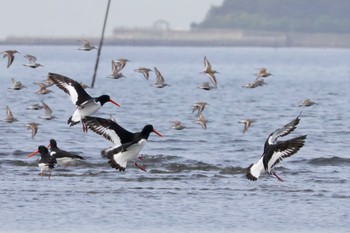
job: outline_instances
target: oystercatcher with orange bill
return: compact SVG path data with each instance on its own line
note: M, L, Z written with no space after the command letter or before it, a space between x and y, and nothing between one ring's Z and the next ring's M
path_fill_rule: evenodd
M268 174L273 175L280 181L284 181L273 171L274 166L284 159L298 152L304 145L307 135L304 135L297 137L284 141L277 141L278 138L285 136L294 131L300 120L299 116L287 124L271 133L267 139L264 146L264 151L261 157L258 162L251 164L247 169L246 178L252 181L256 181L259 177L262 171L265 170Z
M151 132L155 133L162 138L162 135L154 129L152 125L145 125L141 132L132 133L125 129L115 122L113 120L95 117L91 117L87 116L83 120L87 127L96 133L103 136L108 140L115 144L113 147L105 149L101 152L103 156L108 158L110 160L108 162L112 168L121 171L125 171L128 161L134 161L134 165L140 169L146 171L144 166L140 165L135 161L138 157L139 153L144 146Z
M76 109L72 116L69 118L67 123L71 126L79 123L85 117L90 115L98 111L106 102L110 102L114 104L119 107L121 106L111 99L109 95L102 95L98 97L91 97L84 89L79 82L76 81L62 75L53 73L48 73L48 80L52 81L58 87L68 94L72 102L76 105ZM83 123L83 131L86 132L87 130L86 126Z
M42 146L39 146L37 151L35 151L26 157L29 158L33 156L38 153L40 153L40 158L38 162L38 166L40 169L40 173L41 177L43 176L45 172L49 172L49 178L51 177L51 173L52 169L54 169L57 163L56 159L54 157L50 156L48 149L44 146L40 145Z
M76 162L84 159L83 157L73 153L58 148L57 143L55 139L51 139L48 147L50 147L50 155L56 159L58 165L63 165L67 166L78 163Z

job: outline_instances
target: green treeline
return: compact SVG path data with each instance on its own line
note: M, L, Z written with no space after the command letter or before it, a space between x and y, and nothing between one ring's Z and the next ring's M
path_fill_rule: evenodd
M350 33L350 0L225 0L221 6L211 8L203 22L197 24L193 23L191 26L192 29L233 29L260 30L290 32L311 32L334 33Z

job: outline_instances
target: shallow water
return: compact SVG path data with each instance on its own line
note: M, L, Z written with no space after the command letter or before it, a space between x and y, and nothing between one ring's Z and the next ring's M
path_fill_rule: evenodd
M65 123L75 108L64 92L54 86L49 89L54 92L43 96L34 95L38 88L34 83L45 79L48 72L55 72L90 85L96 53L78 51L76 47L68 46L0 46L0 50L15 49L20 51L11 67L6 69L6 59L0 61L0 107L5 118L5 109L8 104L18 121L13 123L0 122L0 195L1 199L0 232L236 232L348 232L349 225L349 168L350 162L349 149L350 49L264 48L227 48L103 47L95 88L86 90L93 96L108 94L123 107L118 108L108 103L98 112L98 116L108 118L111 114L122 126L131 131L140 131L145 124L151 123L164 137L152 134L141 152L146 158L141 162L146 166L147 172L140 171L130 163L124 174L112 169L100 154L101 149L111 146L110 142L93 132L83 133L80 125L70 127ZM308 134L306 144L299 152L276 166L276 172L284 178L285 182L280 182L264 173L257 182L250 182L245 177L246 167L257 161L262 152L264 142L270 133L295 118L302 110L301 121L296 130L285 138ZM73 167L57 167L53 172L51 179L40 178L35 158L27 159L26 155L36 149L38 145L47 145L50 138L55 138L62 149L73 151L85 157L85 161ZM196 87L209 79L200 73L203 69L203 58L205 54L217 72L218 88L205 92ZM156 67L161 71L169 87L158 89L150 86L154 81L154 71L148 81L133 70L140 66ZM254 80L255 68L266 66L273 75L266 79L267 85L254 89L246 89L241 86ZM111 73L110 60L124 57L131 60L122 72L127 78L115 80L105 78ZM196 116L192 111L192 104L199 101L210 103L202 113L209 120L206 131L194 123ZM25 108L41 100L48 104L52 109L56 118L49 121L38 118L43 114L43 110L33 111ZM35 55L44 66L34 70L21 65L26 62L23 57L26 53ZM29 122L37 122L41 124L37 135L32 139L24 124ZM244 118L253 118L258 121L243 135L243 125L237 122ZM27 88L17 91L8 89L12 77L25 84ZM187 128L180 131L171 128L172 120L181 120ZM307 97L319 104L302 108L298 105Z

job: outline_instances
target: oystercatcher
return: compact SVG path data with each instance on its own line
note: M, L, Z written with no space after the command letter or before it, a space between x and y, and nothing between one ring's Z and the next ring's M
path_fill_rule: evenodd
M40 173L41 177L43 176L45 172L49 172L49 179L51 175L51 170L54 169L57 163L56 159L54 157L50 156L48 149L44 146L40 145L42 146L39 146L37 151L35 151L26 157L29 158L33 156L38 153L40 153L40 158L38 162L38 166L40 169Z
M92 114L98 111L106 102L110 102L114 104L119 107L121 106L114 101L107 95L102 95L98 97L91 97L83 88L80 83L76 81L62 75L53 73L48 73L48 79L50 80L66 93L68 94L72 102L76 105L76 109L72 116L68 119L67 123L71 126L79 123L83 118ZM83 123L83 131L86 132L87 130L86 126Z
M55 139L51 139L48 147L50 147L50 155L56 159L58 165L63 165L68 166L74 163L74 165L77 161L81 160L85 160L84 159L83 157L61 149L59 147L58 149L57 143Z
M98 134L103 136L110 141L115 144L114 146L103 150L102 153L103 156L108 158L110 160L108 162L112 168L121 171L125 171L128 161L134 161L134 165L140 169L146 171L144 167L140 165L135 161L137 158L139 153L145 144L151 132L155 132L158 136L162 137L162 135L154 129L152 125L145 125L141 132L132 133L128 131L112 120L108 119L87 116L83 120L88 127L93 131Z
M304 145L307 135L304 135L297 137L284 141L277 141L278 138L285 136L294 131L300 120L299 116L287 124L271 133L267 139L264 146L264 151L261 157L258 162L251 164L247 169L246 178L252 181L256 181L259 177L262 171L264 170L271 175L274 175L279 181L283 181L273 170L274 166L284 159L294 154L300 150Z

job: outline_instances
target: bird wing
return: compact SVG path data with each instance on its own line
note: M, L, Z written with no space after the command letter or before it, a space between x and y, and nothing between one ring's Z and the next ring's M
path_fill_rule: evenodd
M273 146L269 148L271 149L264 156L263 163L264 161L264 166L267 171L270 172L273 167L281 161L286 158L289 157L299 151L304 145L307 135L303 135L286 141L280 142Z
M154 68L156 75L156 80L157 78L156 82L157 84L161 84L164 83L164 79L162 75L159 70L155 67Z
M58 87L66 93L68 94L72 102L77 106L81 105L83 103L88 100L92 98L84 89L81 85L81 84L74 80L59 74L52 73L48 73L48 80L51 80Z
M87 116L83 120L83 121L91 130L100 135L101 135L116 145L121 145L125 143L130 142L134 139L134 134L128 131L112 120L108 119Z
M52 112L51 108L45 103L42 101L41 102L43 106L45 111L45 115L47 116L51 116Z

